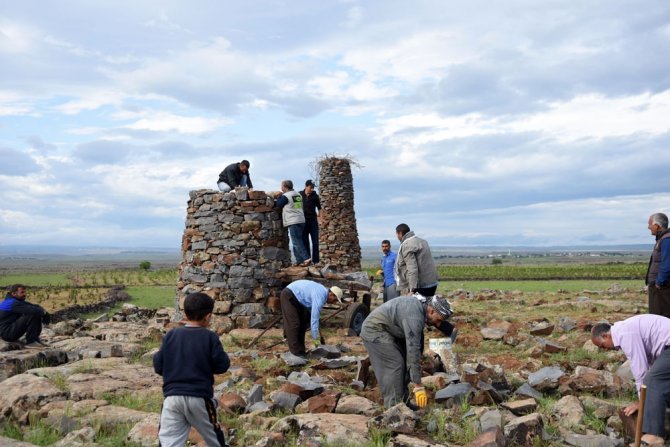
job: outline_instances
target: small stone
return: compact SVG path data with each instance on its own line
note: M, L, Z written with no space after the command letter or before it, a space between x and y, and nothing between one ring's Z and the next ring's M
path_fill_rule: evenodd
M543 397L543 394L533 388L527 383L524 382L513 394L523 397L527 397L537 399Z
M281 391L276 391L270 394L270 398L274 404L278 406L287 410L294 411L295 407L302 401L299 395L294 394Z
M242 397L235 393L227 392L222 394L219 398L219 403L222 408L233 413L239 414L242 413L247 405L245 401Z
M543 429L543 421L541 415L537 413L532 413L532 414L514 419L504 426L504 434L508 441L524 446L530 446L534 445L533 439L537 438L541 438Z
M507 402L502 404L503 408L505 408L509 410L513 413L518 416L530 413L534 411L537 407L537 401L533 398L530 398L522 400Z
M565 372L560 367L545 367L528 375L528 384L535 389L541 391L554 389L558 388L560 379L566 376Z
M373 418L368 421L368 427L387 429L395 433L413 434L419 419L418 415L403 403L400 403L387 410L382 414Z
M494 427L481 432L474 441L467 446L472 447L505 447L507 444L505 437L501 428L499 427Z
M309 362L306 358L292 354L291 352L282 353L280 357L284 360L287 365L292 367L305 365Z
M476 390L468 383L460 383L456 384L451 384L445 388L437 392L435 396L435 401L439 403L448 402L457 405L468 399L469 395L473 394Z
M580 400L576 396L568 395L562 398L553 405L552 410L557 417L559 424L560 425L567 428L578 425L580 424L584 415L584 409Z
M498 428L502 429L503 425L503 421L502 414L498 409L494 409L492 410L488 410L483 413L482 414L479 419L481 433L494 428Z

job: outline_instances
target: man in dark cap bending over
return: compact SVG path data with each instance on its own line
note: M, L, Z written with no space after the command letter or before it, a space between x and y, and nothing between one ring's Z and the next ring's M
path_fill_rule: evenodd
M382 393L385 407L389 408L400 402L407 402L409 397L408 382L411 382L417 407L425 407L427 403L426 391L421 385L421 371L420 360L423 349L423 331L425 323L438 327L450 317L452 313L449 302L442 296L436 295L425 300L421 300L413 296L400 297L387 302L373 310L363 323L361 335Z

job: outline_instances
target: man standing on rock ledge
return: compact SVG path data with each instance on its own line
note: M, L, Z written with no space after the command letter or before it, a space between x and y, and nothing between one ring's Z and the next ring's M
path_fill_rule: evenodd
M650 216L648 222L648 227L652 235L657 239L650 259L645 281L646 286L648 289L648 299L649 313L670 317L670 229L668 229L668 218L666 214L660 213L655 213Z
M632 317L614 324L602 323L596 324L592 329L592 341L595 345L604 349L612 350L618 348L622 350L630 362L631 370L636 382L638 394L643 383L647 388L643 419L642 436L643 445L656 446L663 446L666 433L664 424L666 411L670 394L670 349L670 319L662 316L645 314ZM629 416L638 411L640 403L636 402L624 408L624 413Z
M412 383L416 405L424 408L427 404L427 393L421 385L421 368L420 363L425 322L438 328L451 314L451 309L447 300L437 294L429 299L422 301L411 296L396 298L385 303L373 310L363 323L361 334L368 355L383 396L385 408L389 408L400 402L407 402L409 397L408 382Z
M26 343L25 347L31 349L40 349L49 346L41 342L39 338L42 330L42 324L48 324L50 320L50 315L40 306L26 302L26 286L21 284L16 284L11 286L5 298L0 304L0 337L4 340L10 342L16 341L25 334L26 339Z
M305 222L305 217L303 207L302 196L293 189L293 182L290 180L284 180L281 184L281 192L276 193L274 207L282 210L282 216L283 226L288 228L289 235L293 249L293 253L296 259L296 265L307 266L311 264L311 260L303 244L303 233Z

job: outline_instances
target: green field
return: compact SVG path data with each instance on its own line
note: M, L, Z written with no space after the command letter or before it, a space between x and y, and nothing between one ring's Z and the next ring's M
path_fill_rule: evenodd
M630 291L637 291L642 290L644 286L644 282L640 280L548 280L544 281L441 281L438 287L438 292L443 293L459 289L463 289L469 291L480 291L486 289L508 291L535 292L557 292L561 291L570 292L595 291L604 291L616 284Z

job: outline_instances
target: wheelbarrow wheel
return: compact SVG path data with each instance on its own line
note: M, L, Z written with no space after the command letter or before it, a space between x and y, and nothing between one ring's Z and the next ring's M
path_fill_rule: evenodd
M344 327L351 329L358 335L360 335L363 323L369 313L369 308L362 303L351 303L348 307L345 314L344 323Z

